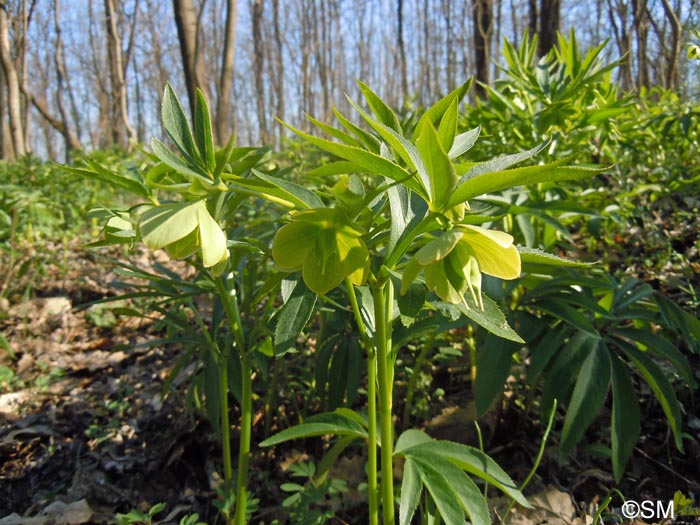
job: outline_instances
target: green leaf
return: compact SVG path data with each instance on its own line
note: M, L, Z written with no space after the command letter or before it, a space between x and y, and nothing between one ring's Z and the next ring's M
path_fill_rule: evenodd
M455 137L452 145L448 152L449 159L454 159L460 156L473 147L480 134L481 128L477 127L461 134L459 134Z
M458 104L463 100L472 84L472 78L471 78L441 99L425 112L417 124L416 129L420 129L424 122L428 121L432 123L434 127L438 127L445 113L453 102L453 101L457 101Z
M60 165L60 169L72 174L88 179L96 179L100 181L126 190L142 198L150 198L150 192L143 182L127 175L103 168L96 163L89 163L90 169L86 169Z
M457 176L452 163L446 153L434 128L431 123L426 121L418 131L418 135L416 139L416 146L421 156L429 181L428 192L430 196L431 210L444 210L457 182Z
M488 483L496 487L524 507L531 508L531 506L511 478L493 459L483 452L473 447L448 441L433 441L420 443L402 452L407 457L415 457L419 456L429 461L431 457L440 456L446 459L451 463L472 475L479 477Z
M302 209L321 208L325 206L320 198L313 192L301 186L277 177L267 175L257 170L252 169L252 173L257 177L271 184L275 189L270 188L269 193L275 196L292 202Z
M348 436L354 436L357 438L367 439L367 431L355 420L336 413L326 413L310 417L304 423L284 430L267 439L260 443L260 446L266 447L276 445L290 440L325 435Z
M520 254L521 262L524 271L536 273L541 273L550 272L552 267L585 267L594 265L596 263L589 263L567 259L536 249L519 246L517 248Z
M298 280L291 294L285 303L283 307L279 310L277 323L274 336L274 345L275 355L279 357L291 351L295 350L295 343L296 339L301 332L308 321L313 311L317 299L317 295L309 290L305 285L302 280Z
M446 152L450 151L454 142L457 128L458 116L458 109L459 103L455 98L450 105L443 116L437 129L442 149Z
M568 454L583 436L585 431L599 412L606 398L610 382L611 366L610 355L606 347L597 343L591 350L581 366L571 399L568 405L560 445L560 456Z
M682 375L688 384L692 386L695 382L691 366L686 357L667 339L647 330L643 330L632 328L618 328L612 332L612 335L632 340L646 346L649 353L654 353L665 359L675 367Z
M400 435L394 447L393 455L403 455L406 450L418 445L433 442L432 438L424 432L416 429L408 429Z
M448 208L478 196L522 185L546 182L556 182L566 180L572 180L590 177L603 171L608 168L569 167L559 166L557 162L552 164L531 166L506 170L481 173L472 177L468 174L460 180L457 188L448 202Z
M481 298L483 302L484 309L482 310L473 300L470 294L465 294L464 298L468 307L466 309L464 304L457 305L457 308L470 319L496 336L519 343L524 343L523 339L511 328L497 304L487 296L483 294Z
M401 495L399 511L399 521L400 525L410 525L414 513L420 502L420 497L422 490L421 480L418 468L412 459L408 458L404 463L403 478L401 488Z
M151 142L151 146L154 152L161 161L172 169L185 176L190 180L195 179L207 184L212 183L206 174L199 167L191 165L185 162L177 156L164 144L160 140L153 138Z
M611 437L613 470L616 482L620 482L625 466L631 455L640 433L641 426L640 421L640 410L636 392L630 376L630 372L617 356L613 354L611 358L612 370L612 386L613 400L611 430Z
M204 160L209 173L213 173L216 169L216 165L215 152L209 108L206 99L201 91L198 87L196 91L194 123L195 135L200 154Z
M377 154L358 148L337 143L321 138L310 135L288 124L284 124L287 128L314 144L328 152L355 163L364 170L370 173L379 174L383 175L397 182L403 183L407 187L428 201L427 195L420 184L412 174L393 162Z
M433 463L417 460L412 458L422 482L430 494L440 515L444 521L446 525L466 525L463 508L457 491L461 486L456 486L446 479L445 475L450 469L449 465L439 461L436 469ZM491 521L487 520L486 522L482 522L478 525L485 525ZM457 472L462 473L458 469Z
M373 113L375 114L381 123L397 132L397 133L401 134L401 127L397 116L385 102L379 97L365 84L361 81L357 81L360 89Z
M640 373L651 389L657 399L660 403L668 421L675 438L675 443L679 451L683 452L683 448L681 428L681 409L672 386L658 365L651 360L647 355L628 344L623 344L621 346L626 355L631 359Z
M165 88L161 110L161 116L164 129L173 142L180 151L193 165L201 165L201 158L197 150L193 136L189 126L188 120L182 106L169 82Z
M512 355L520 349L521 345L511 341L504 341L492 334L488 334L478 355L476 365L477 374L473 392L476 404L477 416L481 417L486 412L493 401L502 390L505 382L510 372L512 361Z

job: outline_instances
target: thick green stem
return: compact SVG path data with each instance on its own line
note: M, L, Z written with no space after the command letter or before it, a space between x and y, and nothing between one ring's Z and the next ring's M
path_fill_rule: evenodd
M244 525L246 521L247 491L248 479L248 468L251 442L252 412L252 374L249 351L241 354L241 372L242 376L241 389L241 424L238 463L236 511L234 522L237 525Z
M233 475L231 455L230 436L230 425L228 395L228 370L227 361L229 356L224 354L219 364L219 384L220 412L221 422L220 420L221 435L222 455L224 470L224 482L227 492L231 487Z
M376 394L376 352L367 332L359 307L353 284L346 278L346 285L356 324L360 333L363 346L367 354L368 379L367 386L368 436L368 460L367 478L369 505L369 525L378 525L379 517L377 470L377 417Z
M392 285L390 280L387 280L373 290L375 321L375 339L376 351L380 426L381 440L382 504L383 525L394 525L393 453L393 432L392 409L393 372L390 368L391 336L391 319L390 310L393 300Z
M235 289L229 290L223 278L219 277L214 280L231 328L241 362L241 413L236 496L236 510L234 518L234 525L244 525L246 521L247 488L248 482L248 469L250 450L252 418L252 375L250 353L246 347L238 303ZM227 362L223 362L219 377L226 377L226 382L222 382L222 417L223 415L223 405L226 404L226 434L223 430L224 425L222 420L222 439L226 436L223 448L228 451L228 459L224 458L225 469L227 460L230 466L230 446L228 434L229 421L228 416L228 403L223 401L228 397Z

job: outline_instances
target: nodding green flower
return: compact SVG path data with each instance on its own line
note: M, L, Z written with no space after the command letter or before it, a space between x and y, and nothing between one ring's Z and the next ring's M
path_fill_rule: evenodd
M300 212L293 214L290 222L279 229L273 240L272 254L275 261L282 270L294 271L301 269L304 281L309 289L319 294L324 294L336 287L347 277L354 284L360 285L365 283L369 274L369 252L361 237L362 232L356 228L342 210L335 208L320 208Z
M165 248L171 257L178 259L185 258L195 253L201 249L203 265L208 268L213 267L214 274L222 273L229 255L226 236L222 229L216 221L210 214L204 200L192 202L172 203L151 207L142 214L139 221L139 228L144 242L151 249Z
M429 290L433 291L444 301L456 304L465 303L465 293L469 292L475 304L484 309L481 294L482 273L505 279L514 279L520 275L521 267L520 255L513 243L513 237L509 234L472 225L459 225L423 246L409 261L404 271L402 279L402 294L416 278L421 270L425 270L425 281Z

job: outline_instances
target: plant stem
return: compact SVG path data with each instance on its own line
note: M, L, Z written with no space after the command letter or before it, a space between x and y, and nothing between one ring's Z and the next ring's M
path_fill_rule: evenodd
M362 343L367 353L367 360L368 376L367 387L368 437L368 462L367 477L369 508L369 525L378 525L379 518L377 470L377 418L376 395L376 352L367 332L359 307L353 284L346 278L346 286L356 324L361 336Z
M219 386L220 408L220 418L222 455L224 471L224 483L227 491L231 488L233 475L231 455L230 434L230 424L228 394L228 369L227 362L229 357L228 352L224 352L221 356L219 363Z
M235 525L244 525L246 520L247 489L252 419L252 375L250 353L246 347L238 303L235 288L229 290L223 277L216 277L214 281L233 333L236 345L241 362L241 410L240 433L238 457L236 508L234 519ZM226 396L222 396L222 420L224 400L228 398L228 381L221 383L222 393L225 389ZM227 377L227 359L222 365L220 376ZM228 460L224 458L224 465L228 461L230 465L230 442L224 446L224 450L228 449ZM226 401L226 434L227 436L229 427L228 412L228 405ZM222 440L224 435L222 422Z
M250 453L252 418L252 376L250 352L245 352L240 355L241 361L241 372L242 376L241 387L241 423L238 463L236 512L234 522L237 525L244 525L246 520L247 494L249 457Z
M392 407L393 373L389 369L391 346L391 317L388 313L388 308L392 308L393 298L391 281L388 279L373 290L375 321L375 337L378 384L379 412L381 441L382 505L383 525L394 525L393 467L393 432Z

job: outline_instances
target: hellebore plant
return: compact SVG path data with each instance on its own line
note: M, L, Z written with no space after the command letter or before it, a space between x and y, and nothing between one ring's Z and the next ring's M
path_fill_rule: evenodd
M299 203L298 198L264 180L268 175L253 176L251 170L265 156L265 150L236 147L234 136L223 150L214 148L208 105L201 93L197 94L193 131L172 88L168 84L163 98L162 117L164 129L180 155L175 154L158 139L152 139L154 165L144 173L137 169L121 174L91 162L87 168L64 168L75 174L100 180L131 193L144 201L128 210L98 210L92 215L105 219L105 239L93 245L142 242L151 249L164 249L172 258L185 259L199 271L197 283L184 283L185 292L178 291L174 274L169 273L173 286L160 285L157 289L160 294L183 295L178 300L189 308L199 328L199 346L210 352L206 359L215 361L214 375L207 378L219 384L206 386L206 403L218 408L218 415L209 411L213 426L219 429L222 448L225 509L230 505L230 496L235 489L235 513L231 519L228 509L224 513L235 525L246 523L248 472L251 441L252 401L252 354L271 341L270 335L261 339L270 316L256 318L257 326L247 333L241 318L239 296L253 296L254 290L245 289L245 283L237 276L230 252L233 247L259 254L259 248L244 241L227 239L226 228L234 225L236 211L247 195L257 196L264 189L266 198L290 207ZM230 441L229 396L233 384L241 404L240 434L235 486ZM214 292L216 298L214 318L219 320L208 327L192 301L192 295ZM263 284L268 293L275 293L278 279L274 278ZM221 317L227 321L228 330L220 330ZM230 377L230 371L239 369L241 377ZM266 261L261 256L259 263L263 267ZM178 371L183 367L180 362L174 369ZM134 272L138 277L149 274Z
M401 525L410 523L425 487L432 506L422 511L440 516L448 524L462 524L467 514L472 523L484 524L492 522L484 497L467 473L495 486L523 505L528 504L511 479L483 452L464 445L434 440L419 430L408 430L395 439L392 410L394 365L399 349L392 342L393 325L398 316L415 318L421 309L436 310L441 301L452 304L464 315L499 336L521 342L494 302L482 293L482 272L502 279L515 279L529 263L557 264L563 261L541 252L516 248L510 234L487 227L493 218L470 213L468 199L520 185L588 177L598 171L590 168L562 166L558 163L510 168L538 153L546 144L528 151L477 163L459 159L476 143L480 129L457 133L458 108L471 83L467 82L438 102L421 116L414 127L401 123L395 113L366 85L359 83L371 114L350 101L372 131L361 128L336 111L344 130L310 120L340 142L312 136L288 125L291 130L339 159L315 170L314 175L341 176L329 193L334 198L330 204L289 213L289 221L276 232L271 253L280 271L300 271L309 295L325 295L343 283L368 360L367 418L346 408L313 417L262 442L263 447L302 437L334 434L340 438L320 465L326 465L357 437L368 441L368 478L369 524L378 525L380 508L384 525L395 523L394 473L398 458L403 460L399 515ZM418 308L406 308L395 288L402 294L422 282L434 295L423 295ZM377 445L381 456L377 463Z

